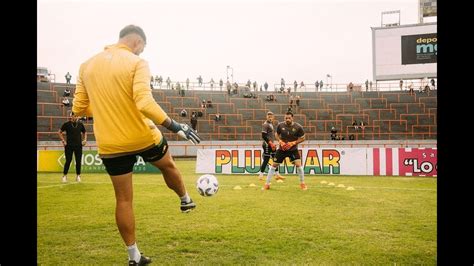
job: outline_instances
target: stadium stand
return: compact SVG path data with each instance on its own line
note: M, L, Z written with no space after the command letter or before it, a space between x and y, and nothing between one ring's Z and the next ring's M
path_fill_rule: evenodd
M411 95L405 91L386 91L322 92L304 92L292 93L301 97L299 107L292 106L296 121L306 129L307 139L314 140L330 140L330 127L335 126L340 134L348 140L351 135L357 140L374 140L437 139L437 92L435 90L428 93L416 93ZM201 111L204 115L198 119L198 131L204 140L261 140L261 125L265 118L266 112L270 110L274 112L276 121L283 121L284 114L289 106L289 96L285 94L276 94L277 101L271 102L266 101L266 96L275 92L258 92L257 98L245 98L240 94L229 95L224 91L186 90L185 96L180 96L177 90L161 89L154 89L151 94L160 105L172 118L182 122L190 123L190 118L179 116L180 111L185 108L190 115L193 111ZM71 91L71 103L74 92L74 84L68 85L61 83L38 83L37 90L37 141L52 141L57 140L57 131L62 123L66 121L67 113L70 107L64 107L61 102L63 91L68 86ZM92 121L87 120L85 124L89 140L94 141ZM160 127L165 135L169 140L179 140L177 136ZM365 125L364 129L357 129L352 125L353 121L364 121ZM204 101L212 100L212 107L202 108L200 104ZM218 112L223 118L218 122L214 121L214 116Z

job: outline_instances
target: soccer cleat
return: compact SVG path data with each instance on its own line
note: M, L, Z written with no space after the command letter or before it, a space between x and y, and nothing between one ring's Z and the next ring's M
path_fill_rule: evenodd
M300 186L301 189L303 190L307 190L307 185L305 183L301 183Z
M182 200L180 208L183 213L185 213L189 212L193 209L196 208L196 205L192 200L191 198L190 201L187 203L183 201Z
M129 264L127 265L146 265L151 263L152 262L151 258L141 255L140 259L138 263L137 262L133 260L129 260Z
M264 180L263 173L260 173L258 178L260 181Z
M282 176L278 174L279 175L276 175L275 179L278 180L285 180L285 177Z
M76 182L81 182L81 178L80 175L77 175L76 180Z
M270 188L270 184L265 184L263 188L261 189L264 190L269 190Z
M67 182L67 176L64 175L62 178L62 182L65 183Z

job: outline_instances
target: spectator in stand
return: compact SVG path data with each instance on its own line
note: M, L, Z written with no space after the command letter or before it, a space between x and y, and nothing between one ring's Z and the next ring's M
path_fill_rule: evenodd
M222 91L223 84L223 80L221 78L219 82L220 91Z
M316 93L318 91L319 87L319 81L316 81L315 83L315 87Z
M197 121L198 123L197 116L197 115L194 111L191 117L191 120L190 120L192 128L195 132L199 132L197 130Z
M414 87L413 82L410 82L409 86L408 87L409 93L410 95L414 95Z
M190 81L188 77L186 80L186 89L189 90L189 85Z
M69 88L67 86L63 93L63 97L69 97L71 92Z
M436 89L435 88L435 81L433 77L430 82L431 82L432 90Z
M300 97L298 94L295 99L296 105L298 108L300 105Z
M353 89L353 85L354 86L352 82L351 81L348 85L349 92L350 90L352 93Z
M207 108L206 100L202 100L201 104L201 108L204 108L202 109Z
M424 92L428 94L429 94L430 89L430 85L428 84L426 84L424 88Z
M163 81L163 77L160 75L158 78L158 84L161 90L162 83Z
M298 84L296 80L294 82L294 91L296 92Z
M214 78L211 78L210 82L211 92L213 89L214 83L215 83L213 79Z
M368 78L365 82L366 91L368 91L369 83Z
M359 128L359 126L356 120L354 120L352 124L353 127L354 125L354 129L357 131Z
M302 80L300 84L300 88L306 87L305 86L305 85L303 81ZM295 87L295 91L296 93L296 89Z
M171 80L169 76L166 81L167 85L167 89L171 89Z
M294 102L294 96L292 95L290 95L289 99L289 103L290 107L292 107Z
M221 115L218 113L215 114L215 119L213 119L217 122L221 121Z
M370 91L372 91L372 84L373 84L371 80L370 83L369 81Z
M154 87L153 86L154 80L153 76L151 76L150 83L150 87L153 91Z
M401 92L403 89L403 79L400 79L399 85Z
M255 80L253 83L253 86L254 92L257 91L257 84Z
M203 80L200 74L197 78L200 88L201 86L202 88L202 84Z
M363 130L365 129L365 124L363 120L362 120L360 121L359 122L359 128Z
M237 82L234 82L233 87L233 94L238 94L238 87L239 87Z
M268 89L268 84L265 80L264 87L265 91L269 90Z
M230 80L227 80L226 85L227 91L229 96L230 94L231 96L231 85L229 81Z
M245 90L244 89L243 97L246 98L252 98L252 94L247 88L247 86Z
M184 108L180 113L181 118L182 117L186 117L187 116L187 112Z
M285 81L282 77L281 79L281 87L284 88L285 86Z
M323 86L323 82L321 79L319 84L320 86L320 90L322 90Z
M330 134L331 140L336 140L337 133L337 129L333 126L332 125L331 132L331 136Z
M66 75L65 74L66 83L69 84L70 84L70 81L72 77L68 71Z
M273 101L273 97L274 99L273 94L268 94L270 95L267 95L265 100L268 101Z
M212 101L213 100L207 100L207 108L213 108Z
M178 95L180 95L182 97L186 96L185 95L184 89L182 88L180 83L178 81L176 84L176 88L178 91Z
M63 97L63 98L62 102L65 107L69 107L70 106L70 102L68 98L67 97Z
M250 79L249 79L246 84L246 85L250 90L251 86L251 83Z

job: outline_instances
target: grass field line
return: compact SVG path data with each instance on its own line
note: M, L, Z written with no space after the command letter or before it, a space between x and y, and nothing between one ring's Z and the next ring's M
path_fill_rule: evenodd
M437 190L436 189L414 188L391 187L383 187L363 186L353 186L354 188L359 189L376 189L399 190L404 190L423 191L427 191L436 192ZM62 186L72 184L79 184L76 182L72 182L70 183L53 185L41 186L36 187L38 188L46 188ZM102 182L88 181L84 182L84 181L80 183L87 184L111 184L111 182ZM132 184L137 185L163 185L163 183L149 183L135 182ZM319 186L309 186L309 188L330 188L339 189L335 186L321 186L317 185ZM277 185L275 186L279 188L282 187L292 187L297 186L296 184L294 185ZM221 187L234 187L237 185L218 185ZM51 181L49 182L46 181L41 183L55 183L57 182ZM239 185L244 188L248 187L248 185ZM256 187L264 186L262 185L264 184L260 185L256 185ZM346 185L347 188L350 185Z

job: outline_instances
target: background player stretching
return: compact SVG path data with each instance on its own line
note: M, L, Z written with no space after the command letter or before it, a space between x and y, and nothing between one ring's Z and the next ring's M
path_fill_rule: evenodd
M266 121L262 125L262 135L263 141L262 145L263 151L263 161L260 168L259 180L263 180L263 175L265 171L267 165L271 157L275 161L276 148L276 144L274 144L275 136L273 124L274 115L272 111L267 112ZM278 174L278 168L275 172L277 180L284 180L285 178Z

